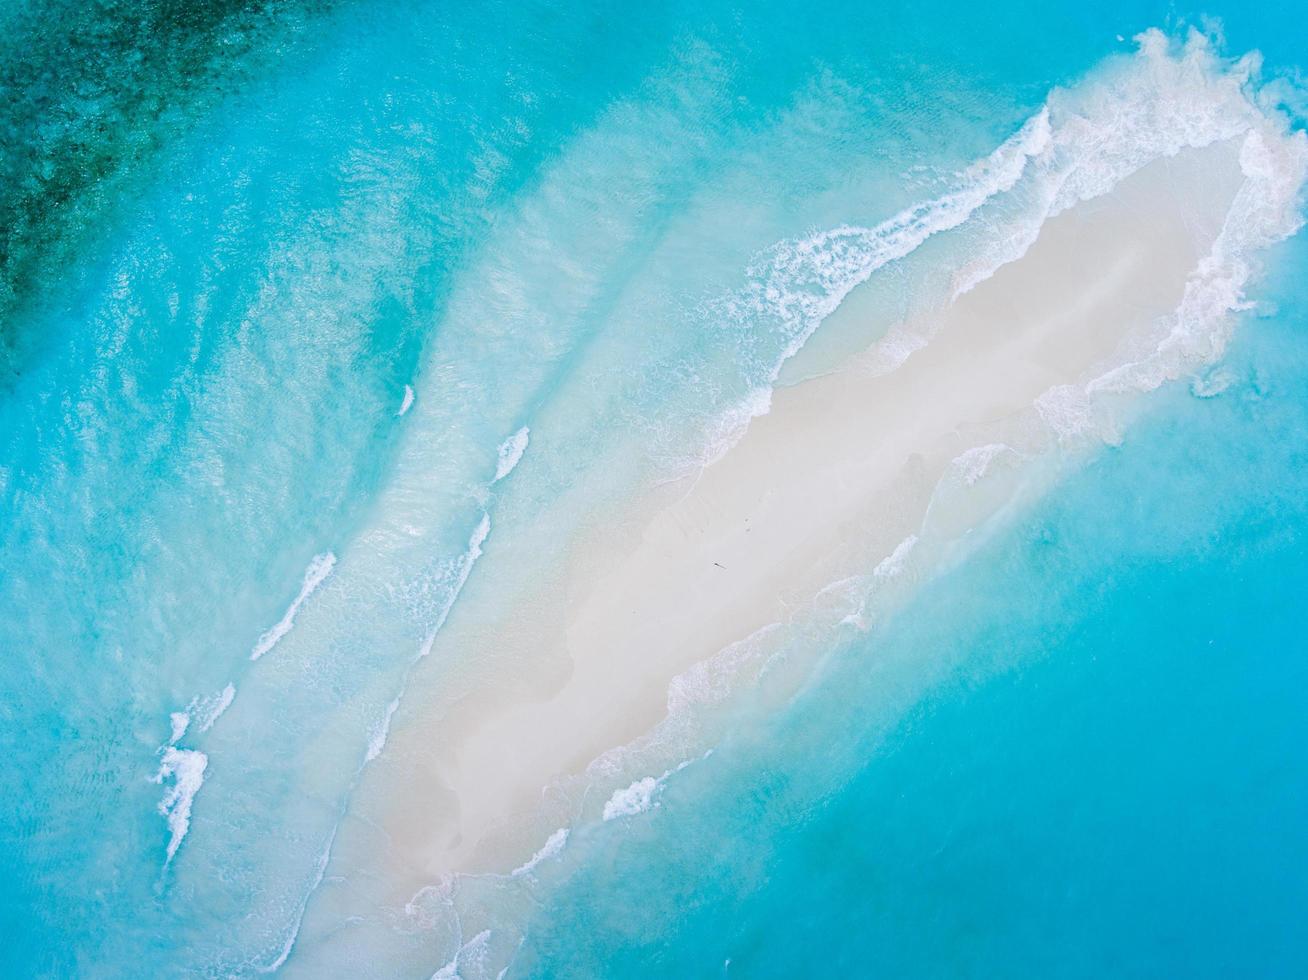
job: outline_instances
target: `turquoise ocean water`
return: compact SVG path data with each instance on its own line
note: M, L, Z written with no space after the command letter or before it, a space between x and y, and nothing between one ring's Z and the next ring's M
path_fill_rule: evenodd
M588 865L545 912L527 950L535 975L1206 976L1297 976L1308 961L1302 938L1308 769L1303 760L1304 433L1304 307L1292 275L1277 285L1289 293L1276 318L1253 323L1228 359L1240 378L1221 398L1201 401L1182 389L1170 392L1123 446L1103 454L964 566L927 589L877 639L877 659L899 664L900 678L868 670L871 640L842 650L828 680L807 693L790 715L742 733L670 788L647 826L608 832ZM803 764L777 758L778 744L791 747Z
M440 699L461 665L419 655L448 618L494 608L544 576L566 542L631 495L709 456L724 424L768 386L818 372L869 341L970 244L968 227L886 261L884 236L852 236L823 263L787 262L784 247L831 228L869 228L954 190L966 168L1015 135L1058 87L1134 98L1136 33L1159 27L1176 62L1191 27L1227 56L1261 51L1262 72L1242 88L1289 132L1301 128L1308 16L1298 5L1034 4L565 5L24 3L0 13L4 140L0 360L0 974L7 976L583 976L1303 976L1308 799L1302 600L1308 532L1308 306L1301 235L1267 250L1215 383L1172 382L1145 394L1123 438L1070 453L1049 491L996 519L965 559L923 580L878 628L808 637L821 659L797 696L763 707L742 691L709 754L660 783L657 807L572 829L562 859L542 862L524 893L473 881L462 920L373 905L363 838L389 730ZM885 316L823 322L831 298L866 280ZM1180 76L1179 91L1240 70L1214 55Z

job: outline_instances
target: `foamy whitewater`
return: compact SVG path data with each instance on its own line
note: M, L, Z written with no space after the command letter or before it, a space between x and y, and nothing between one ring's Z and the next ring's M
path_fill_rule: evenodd
M1308 714L1299 655L1308 539L1308 289L1303 278L1308 102L1300 77L1308 13L1118 2L1096 5L716 5L418 8L373 3L200 5L186 15L122 0L86 10L27 3L2 14L9 157L0 174L0 680L0 915L3 976L444 978L742 976L1304 976L1299 910L1308 905Z
M336 563L336 556L329 552L314 557L306 569L300 591L292 601L279 621L260 636L250 655L250 660L256 660L273 649L277 644L293 627L296 615L300 608L331 573Z

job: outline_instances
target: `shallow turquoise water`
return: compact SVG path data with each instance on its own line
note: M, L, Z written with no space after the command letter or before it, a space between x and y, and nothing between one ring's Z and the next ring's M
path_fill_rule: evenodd
M1308 850L1301 831L1308 811L1302 594L1308 569L1304 441L1308 431L1306 313L1291 271L1305 256L1298 242L1287 255L1279 292L1288 298L1276 318L1250 323L1228 362L1241 380L1217 399L1202 400L1174 387L1120 449L1106 451L965 566L929 588L871 644L842 651L839 665L784 718L741 736L690 771L643 827L617 829L547 911L529 945L531 975L788 976L813 972L890 976L1299 976L1308 964L1302 932ZM875 665L899 659L929 663L926 693Z
M500 579L459 578L470 538L489 513L488 556L527 580L572 525L551 523L565 499L574 518L651 476L714 414L767 381L790 337L770 321L705 323L706 302L740 288L761 249L820 227L876 222L944 187L954 171L1009 137L1056 85L1072 83L1145 26L1179 27L1177 11L1163 5L809 5L556 8L547 4L457 7L362 2L303 12L294 45L273 31L235 45L213 35L213 71L163 113L130 114L117 130L95 90L56 91L49 117L131 145L109 202L52 222L74 259L42 268L4 324L12 338L0 407L0 872L1 973L17 976L241 975L296 963L294 942L388 706L408 686L415 652L454 601L482 602ZM885 642L901 672L889 692L864 671L868 650L840 649L803 699L781 717L749 723L712 757L670 783L661 808L587 838L587 856L534 920L516 972L540 976L687 973L875 972L884 975L1303 972L1293 930L1302 910L1303 713L1295 685L1302 504L1303 367L1297 242L1276 260L1279 313L1245 326L1231 358L1240 382L1215 400L1169 389L1128 437L902 613ZM1230 52L1261 48L1271 75L1300 63L1308 26L1291 5L1220 11ZM172 713L187 710L193 727L177 744L208 759L183 838L161 814L157 775ZM322 553L339 560L266 658L249 659ZM527 425L532 449L511 483L492 487L500 443ZM231 684L237 696L221 724L201 732L203 704ZM128 51L97 82L112 93L139 76ZM97 9L101 24L135 21L126 4ZM58 51L59 19L37 20ZM415 697L442 682L415 676Z

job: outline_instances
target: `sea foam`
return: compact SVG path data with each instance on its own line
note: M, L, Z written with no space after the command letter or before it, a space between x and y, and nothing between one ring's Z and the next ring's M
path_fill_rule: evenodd
M200 733L208 731L231 705L235 697L236 690L233 684L229 683L217 694L204 698L194 699L186 709L191 722Z
M914 204L873 227L846 225L801 238L778 242L757 257L746 270L747 284L741 290L710 303L704 313L709 320L738 327L747 323L750 346L766 338L779 346L768 369L744 399L723 409L710 425L706 446L694 459L695 466L710 465L735 445L752 419L770 411L772 390L786 361L793 357L853 290L886 265L908 256L933 236L957 228L994 197L1012 189L1025 172L1028 161L1046 150L1051 136L1048 113L1042 110L988 156L976 162L959 175L955 188L941 196Z
M561 828L550 835L542 847L526 862L511 872L511 877L520 877L531 872L543 862L559 854L567 842L570 832L568 828Z
M203 783L208 764L208 755L197 750L179 748L178 744L192 728L201 733L207 731L230 705L235 697L235 686L229 683L222 691L209 697L192 699L186 710L170 713L170 742L160 750L161 763L153 781L160 784L169 779L173 780L158 806L159 813L167 819L171 835L167 849L166 865L171 862L189 829L193 802Z
M1243 139L1240 157L1246 179L1211 256L1195 271L1165 347L1143 364L1124 366L1098 382L1096 388L1145 390L1178 375L1185 367L1212 361L1224 348L1226 315L1241 308L1243 290L1253 270L1249 255L1299 228L1298 200L1305 172L1305 137L1261 101L1254 87L1261 61L1256 54L1233 60L1218 56L1210 39L1195 30L1179 43L1155 29L1136 36L1137 52L1111 58L1080 84L1052 91L1044 106L994 152L961 172L952 191L911 206L873 227L843 226L773 245L747 269L748 283L742 290L708 305L707 316L719 322L748 325L751 345L770 336L779 352L764 382L708 425L705 450L694 461L701 466L712 463L734 445L751 419L770 410L770 390L785 363L854 289L887 264L907 257L933 236L977 223L974 257L954 273L953 297L965 293L1029 250L1045 221L1078 203L1103 195L1152 161L1225 140ZM896 327L868 353L876 373L892 371L929 340ZM1092 421L1076 404L1078 394L1053 394L1041 408L1060 435L1071 436L1094 429ZM985 222L969 222L984 209Z
M257 967L258 972L268 974L277 972L289 957L296 943L310 899L321 884L325 875L339 828L339 821L331 830L314 867L312 880L302 896L296 908L284 942L276 958L270 963Z
M257 660L274 648L277 644L293 627L296 615L303 604L332 572L337 560L334 553L328 552L314 557L306 569L300 591L277 624L261 635L253 648L249 660Z
M665 775L659 778L648 776L635 781L627 787L615 791L603 807L602 819L607 822L623 816L634 815L648 811L651 807L656 805L657 796L662 788Z
M370 762L378 757L384 748L388 737L391 720L400 703L400 698L396 697L387 706L381 718L374 729L366 754L365 762Z
M431 980L457 980L461 975L460 971L461 967L478 966L485 958L491 934L490 930L483 930L466 943L462 945L453 958L432 976Z
M496 472L492 482L497 483L509 475L518 464L526 450L529 442L530 431L527 426L523 426L501 444L498 450L498 458Z
M747 270L750 282L744 291L721 304L723 314L770 323L784 342L769 380L775 381L784 362L798 352L816 329L854 289L885 265L909 255L934 235L957 228L994 197L1012 189L1025 172L1029 161L1047 150L1051 137L1049 114L1043 109L992 153L963 171L954 190L938 197L915 204L873 227L842 226L798 239L777 243Z
M465 552L455 560L446 563L437 577L443 596L435 622L425 637L413 662L423 659L429 654L437 634L443 625L482 552L482 548L491 530L490 514L483 512L469 539ZM276 972L291 954L310 901L324 879L339 827L339 821L333 828L317 863L313 879L300 901L283 947L278 956L271 964L258 968L263 973ZM389 736L391 721L404 696L408 673L396 696L386 705L381 717L372 730L364 759L355 774L356 781L366 766L381 755Z
M159 769L153 781L160 784L170 778L174 782L166 791L158 807L159 813L166 818L170 833L165 864L170 864L189 829L193 802L203 783L209 759L204 753L194 750L181 749L169 744L162 752Z
M429 655L437 635L447 619L473 568L482 553L483 546L490 533L491 525L489 514L484 511L470 538L466 551L452 563L446 565L439 577L442 595L433 624L429 629L420 647L418 660Z
M1025 254L1045 220L1078 203L1110 192L1120 181L1152 161L1227 140L1240 140L1239 163L1244 178L1213 245L1191 274L1161 342L1145 357L1120 364L1086 384L1052 389L1038 401L1037 410L1061 439L1075 439L1097 431L1093 402L1097 393L1146 391L1218 360L1234 327L1230 315L1248 307L1243 293L1256 270L1258 252L1295 232L1302 225L1301 195L1308 169L1308 137L1292 130L1284 117L1262 103L1255 85L1261 61L1255 53L1236 60L1220 58L1207 37L1193 30L1181 44L1152 29L1137 36L1137 54L1113 60L1090 84L1052 93L1046 107L1054 129L1050 145L1032 164L1033 200L1038 202L1015 221L1015 228L961 272L955 291L965 291L991 275L998 267Z

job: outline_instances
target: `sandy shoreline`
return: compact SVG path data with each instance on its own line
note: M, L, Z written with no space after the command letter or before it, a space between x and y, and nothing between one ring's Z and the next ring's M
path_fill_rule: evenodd
M969 449L988 444L1050 388L1090 376L1123 345L1177 306L1188 275L1212 243L1240 180L1235 147L1228 143L1155 162L1105 195L1047 221L1030 252L913 329L933 338L894 370L884 371L884 352L875 346L832 373L776 392L770 414L755 419L738 445L693 480L663 489L632 530L579 543L562 577L505 623L452 619L435 644L462 653L491 645L498 663L517 665L508 675L497 670L452 712L406 724L393 733L387 752L401 763L378 773L381 797L393 800L380 828L389 854L373 866L397 872L392 899L452 872L508 871L532 856L512 827L537 811L546 786L655 726L665 714L668 683L674 676L770 623L780 622L834 580L868 571L920 526L933 490L952 460Z

